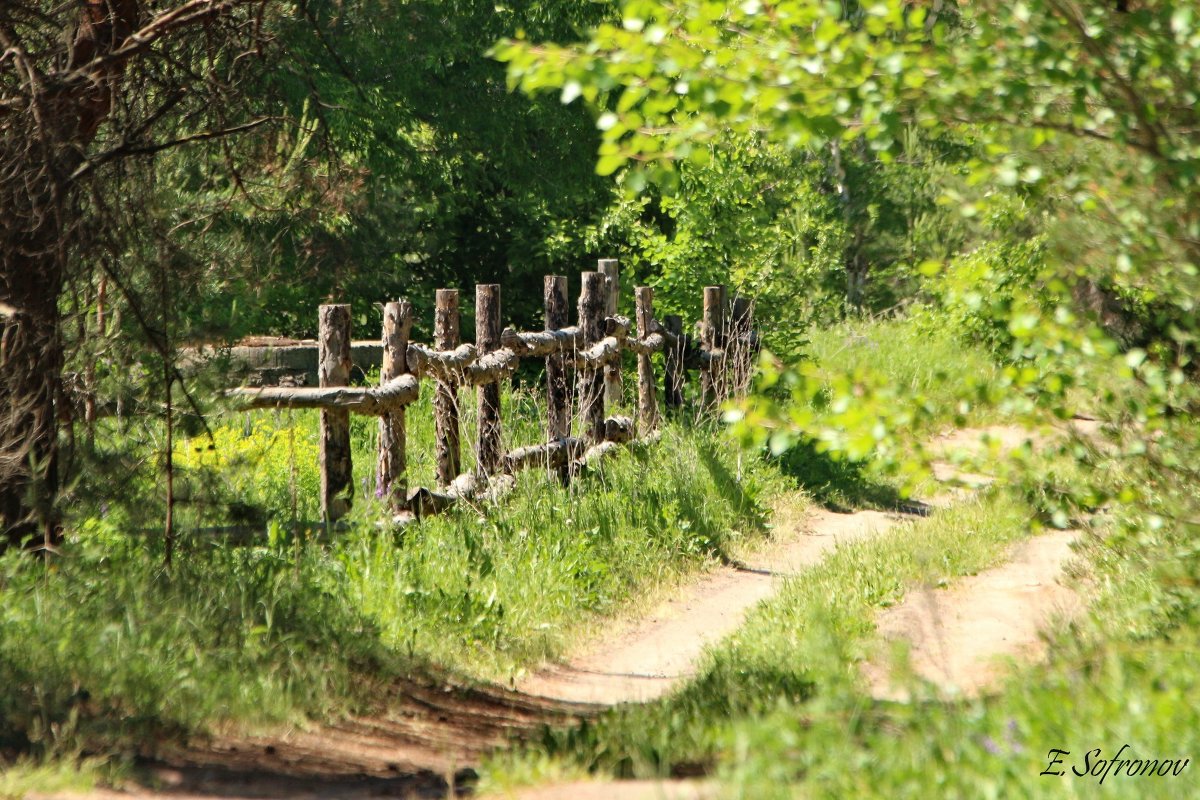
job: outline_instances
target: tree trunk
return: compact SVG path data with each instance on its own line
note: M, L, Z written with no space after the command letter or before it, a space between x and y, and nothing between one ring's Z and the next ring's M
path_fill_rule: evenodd
M0 302L7 305L0 340L0 462L0 524L4 533L0 548L26 541L36 547L55 546L60 535L53 502L58 488L57 404L63 359L58 299L64 288L63 276L52 246L39 246L27 238L24 245L6 251L0 284Z
M0 164L4 173L0 230L0 533L0 549L23 542L45 549L54 546L61 536L55 504L58 487L58 407L64 358L59 301L64 291L78 219L71 176L111 110L114 91L126 66L123 60L105 62L87 73L92 80L68 87L44 85L16 31L6 26L1 32L7 53L26 64L22 89L29 98L28 105L9 118L0 138ZM73 36L63 35L69 65L82 68L122 46L136 27L141 12L139 0L86 0L80 3Z

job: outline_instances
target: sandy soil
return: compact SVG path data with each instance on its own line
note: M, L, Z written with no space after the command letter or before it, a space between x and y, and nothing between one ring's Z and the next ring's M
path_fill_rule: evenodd
M804 519L777 526L777 539L748 558L744 565L721 567L701 577L641 620L606 631L583 652L562 665L548 665L522 680L516 688L524 694L564 701L610 705L651 700L664 694L692 674L704 649L738 629L749 610L774 592L777 580L818 562L824 553L836 545L886 530L902 517L869 510L846 515L821 510Z
M1045 656L1046 646L1041 634L1055 619L1072 618L1085 608L1080 596L1062 582L1078 532L1060 531L1031 538L1014 546L1005 564L956 581L947 588L928 587L907 593L901 603L878 614L877 628L885 641L907 645L909 666L915 676L933 685L942 696L974 696L994 688L1006 673L1008 660L1034 661ZM902 670L889 663L890 650L867 662L862 669L875 698L906 701L913 695L913 684L899 677Z

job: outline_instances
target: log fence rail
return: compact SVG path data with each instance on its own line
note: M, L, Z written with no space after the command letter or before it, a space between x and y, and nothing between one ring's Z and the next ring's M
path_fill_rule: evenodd
M759 338L753 327L753 305L747 297L730 300L725 286L705 287L697 337L685 334L680 316L654 317L652 288L635 287L635 320L618 315L619 272L616 259L600 259L598 271L583 273L576 326L567 326L567 278L547 275L544 284L545 331L523 332L501 327L500 286L491 283L476 286L476 342L460 342L458 290L436 292L433 345L410 341L414 310L407 300L384 305L380 385L350 386L350 306L325 304L319 308L319 387L241 387L228 392L245 408L320 408L321 511L328 524L347 512L351 501L350 413L378 416L377 495L388 498L397 514L419 516L443 511L459 502L499 497L514 485L513 475L523 469L541 467L564 482L630 443L655 441L661 419L653 354L663 353L663 407L668 413L682 407L688 370L699 370L701 413L711 413L723 397L746 391ZM511 378L523 358L544 358L547 402L545 441L503 452L500 382ZM416 400L424 379L435 383L436 489L407 487L406 407ZM474 472L462 473L458 388L475 387L478 406ZM626 351L637 355L636 417L605 415L622 398L621 358ZM581 436L571 436L572 369L575 373L576 417L581 421Z

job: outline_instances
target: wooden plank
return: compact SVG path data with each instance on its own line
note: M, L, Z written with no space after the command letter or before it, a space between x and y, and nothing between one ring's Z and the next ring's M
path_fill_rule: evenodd
M580 407L580 417L583 422L585 436L593 445L603 441L603 429L605 402L604 397L604 374L596 365L585 361L578 373L578 396ZM607 279L601 272L584 272L578 306L579 327L583 335L583 344L588 347L601 342L605 312L607 305Z
M477 414L476 471L481 476L488 476L497 472L503 453L501 423L501 401L499 380L504 369L510 364L514 369L517 360L511 351L505 351L506 359L495 358L500 347L501 321L500 288L498 284L476 285L476 349L481 355L475 367L483 367L490 370L486 373L479 372L485 379L492 378L478 386ZM483 363L493 353L494 365Z
M323 406L320 416L320 495L322 517L330 524L349 511L352 497L352 472L349 421L349 410L336 406L331 408ZM330 304L319 306L318 361L318 379L320 388L343 387L349 383L351 367L351 310L348 304Z
M378 454L376 477L376 491L379 497L386 498L393 510L400 511L407 488L406 431L405 409L401 408L382 414L379 421ZM413 317L412 305L406 300L384 304L382 335L383 356L380 379L382 386L408 373L407 352Z
M639 352L637 357L638 391L638 417L642 431L647 432L654 429L658 425L657 404L657 391L655 382L653 365L649 352ZM638 336L644 341L654 334L651 333L653 320L653 292L651 287L635 287L635 298ZM659 334L659 340L664 338Z
M436 479L439 486L446 486L459 474L461 467L461 449L457 383L448 377L438 381L434 401L436 453ZM435 297L434 344L439 351L451 351L459 346L460 322L458 289L439 289Z
M617 314L620 292L619 263L618 259L598 259L598 271L606 277L606 301L605 312L609 317L613 317ZM622 400L623 391L621 365L619 357L614 361L604 366L604 386L605 402L608 407L613 407L619 404Z

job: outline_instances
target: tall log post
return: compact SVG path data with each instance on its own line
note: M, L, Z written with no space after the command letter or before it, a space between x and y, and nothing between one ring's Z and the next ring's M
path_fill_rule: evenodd
M605 312L607 316L611 317L617 314L618 302L620 294L619 259L598 259L598 271L605 276L607 283L607 298ZM606 405L611 409L622 402L623 389L621 363L619 358L604 367L604 393Z
M726 299L726 289L724 285L703 287L703 315L701 325L701 341L703 350L710 353L723 347L725 340L724 322ZM701 373L702 401L702 408L706 413L714 410L724 391L725 382L722 378L723 363L711 362Z
M437 459L436 478L439 486L448 486L460 472L461 464L460 432L457 382L438 380L434 401L436 452ZM459 291L451 289L438 289L435 296L434 345L437 350L452 350L459 346L460 328Z
M684 343L682 318L678 315L667 315L663 321L663 326L674 338L675 346L668 342L664 348L664 402L667 408L677 409L683 405L683 389L686 378L686 371L684 367L683 350Z
M582 285L578 305L578 325L583 337L583 346L587 348L600 341L604 334L604 322L607 306L607 280L604 274L599 272L583 272ZM605 410L603 369L583 368L578 371L578 395L585 434L589 443L597 444L604 440L604 418Z
M481 385L478 389L476 472L482 477L498 472L503 454L499 381ZM498 284L476 285L476 348L481 357L501 348L501 323L500 288Z
M393 509L400 510L407 492L406 429L405 410L401 408L381 416L379 424L377 474L377 495L387 499ZM413 306L407 300L386 303L383 314L381 385L408 372L407 349L412 323Z
M334 522L349 510L352 497L352 474L349 411L342 409L323 409L320 414L320 462L321 512L326 523ZM318 381L321 388L348 385L351 371L351 307L345 303L319 306L318 359Z
M547 443L566 439L570 433L569 387L564 356L559 352L546 357L547 417ZM568 325L567 277L563 276L544 276L544 321L547 332L559 330ZM560 467L550 469L564 481L568 479L568 459L564 459Z
M638 414L643 435L656 427L658 422L656 390L652 361L649 353L637 355L638 379ZM653 292L651 288L642 286L635 289L636 314L638 337L644 340L651 334L653 319Z
M569 390L564 354L553 353L546 358L547 389L547 442L567 438L570 432ZM544 281L544 312L545 330L550 331L560 330L568 325L567 280L566 276L545 276Z

